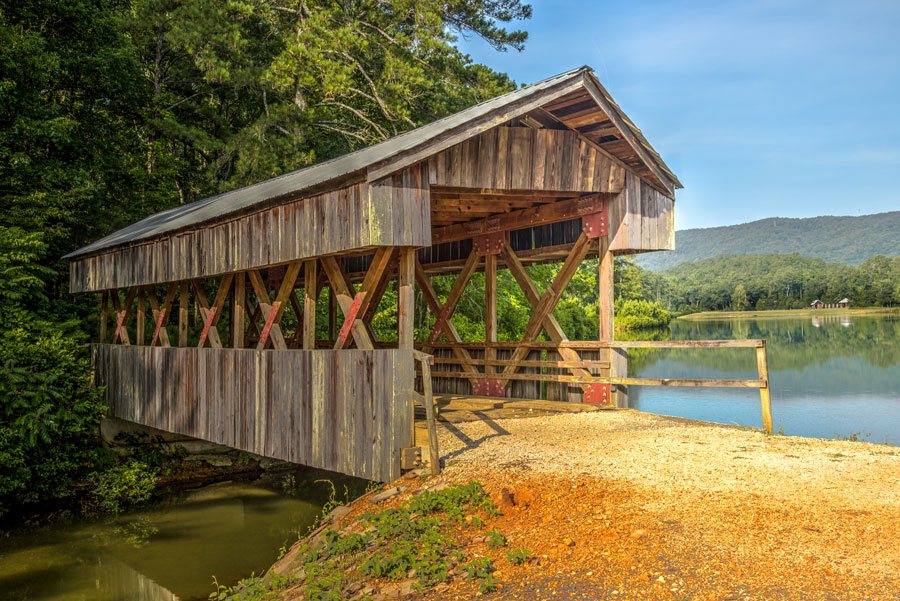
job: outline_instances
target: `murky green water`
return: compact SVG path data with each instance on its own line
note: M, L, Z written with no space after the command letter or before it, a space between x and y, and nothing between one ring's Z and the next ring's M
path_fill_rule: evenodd
M829 316L823 317L693 321L673 320L669 334L671 340L762 338L767 340L775 430L781 426L787 435L828 438L858 434L861 440L900 445L900 320L896 316L872 317ZM735 389L631 387L629 401L632 406L643 411L723 423L762 427L758 390ZM635 376L662 378L757 378L754 349L680 349L676 350L629 350L629 374Z
M65 522L0 539L0 599L20 601L158 601L205 599L212 590L213 574L222 583L230 585L254 571L258 573L272 565L282 544L292 544L315 520L332 491L329 484L314 480L328 477L336 483L340 497L347 490L352 498L364 492L366 482L321 472L302 470L263 477L255 482L215 484L179 494L152 507L110 519Z

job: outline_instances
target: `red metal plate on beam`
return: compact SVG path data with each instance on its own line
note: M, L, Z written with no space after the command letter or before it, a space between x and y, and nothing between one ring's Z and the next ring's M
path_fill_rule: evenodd
M435 342L439 340L444 324L449 317L449 306L445 305L437 317L429 336L429 342Z
M494 378L484 378L480 379L477 379L472 382L472 387L473 395L478 396L501 397L505 397L506 393L505 388L500 379Z
M589 404L610 405L611 387L609 384L588 384L586 389L583 394L583 402Z
M153 336L151 340L150 346L153 346L156 342L158 338L166 312L166 308L164 307L160 309L154 332Z
M584 233L588 238L593 239L599 238L608 235L608 223L606 205L604 202L602 209L598 212L582 216L582 228Z
M501 253L505 242L509 240L509 231L499 232L485 234L473 237L473 248L478 256L497 255Z

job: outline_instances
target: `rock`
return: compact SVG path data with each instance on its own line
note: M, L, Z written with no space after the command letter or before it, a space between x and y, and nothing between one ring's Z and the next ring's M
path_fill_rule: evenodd
M403 480L413 480L419 478L419 476L414 469L413 471L409 471L403 474L402 477Z
M516 505L515 498L508 488L504 487L501 491L501 506L506 506L511 507Z
M335 507L328 515L326 519L334 524L341 519L345 517L350 513L351 509L350 507L345 505L340 505L342 506Z
M633 531L630 536L635 539L639 539L647 535L647 534L646 530L640 529Z
M361 590L363 585L357 581L349 583L345 590L348 594L352 595Z
M399 494L400 490L396 487L392 487L385 490L371 497L371 501L375 503L379 503L391 498Z
M234 462L233 458L223 454L198 454L185 457L184 461L202 461L214 467L228 467L232 466Z
M575 546L575 542L573 539L569 538L565 538L562 543L566 546L571 547Z
M410 579L400 583L399 588L399 594L401 598L411 595L413 592L413 588L416 582L414 579Z
M433 492L439 492L445 490L449 485L445 482L439 482L427 487L426 490Z
M665 583L665 580L663 576L659 576L656 581L661 583Z

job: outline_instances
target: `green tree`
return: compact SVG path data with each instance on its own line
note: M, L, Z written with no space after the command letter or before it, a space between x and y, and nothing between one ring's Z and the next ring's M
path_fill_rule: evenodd
M743 311L748 307L749 303L744 285L739 283L735 288L731 296L732 309L736 311Z

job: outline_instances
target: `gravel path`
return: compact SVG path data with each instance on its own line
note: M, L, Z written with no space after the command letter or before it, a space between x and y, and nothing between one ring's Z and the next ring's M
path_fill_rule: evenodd
M478 478L499 500L504 488L520 500L503 513L499 527L510 534L511 545L533 550L541 565L502 568L503 556L495 558L508 582L497 596L504 598L662 599L900 599L900 448L865 443L770 436L748 429L707 424L628 411L552 415L519 419L491 419L482 413L478 421L441 425L439 439L446 466L441 478L458 483ZM472 593L460 588L445 598L467 598Z

